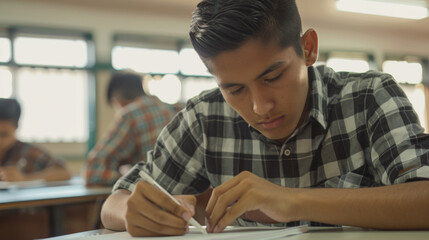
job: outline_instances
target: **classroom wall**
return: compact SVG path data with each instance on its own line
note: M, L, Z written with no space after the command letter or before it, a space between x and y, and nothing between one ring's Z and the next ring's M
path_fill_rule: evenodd
M62 1L46 3L42 1L37 3L17 0L0 0L0 26L36 26L82 30L92 32L95 41L97 62L110 63L110 51L112 44L112 35L116 33L130 33L181 37L186 38L190 21L191 12L180 8L180 13L164 9L139 9L135 11L128 12L124 9L103 8L103 6L85 5L75 6L66 4ZM377 28L376 24L371 27L361 27L358 22L353 26L344 26L341 22L315 21L309 13L308 17L305 11L301 11L303 26L304 30L310 27L316 29L319 35L320 49L331 50L357 50L375 53L376 63L380 66L384 53L415 54L421 56L429 57L429 34L415 33L400 34L391 30ZM105 101L106 86L109 75L109 71L100 71L96 74L97 92L97 140L104 134L110 125L114 113L112 108ZM48 145L54 153L59 149ZM79 170L79 165L74 168Z

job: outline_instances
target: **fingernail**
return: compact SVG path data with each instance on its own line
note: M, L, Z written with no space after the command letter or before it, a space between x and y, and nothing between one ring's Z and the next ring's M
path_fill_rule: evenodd
M212 231L216 233L218 232L218 226L215 226L214 230Z
M182 218L186 221L188 221L190 218L191 217L189 213L188 212L184 212L182 215Z
M189 233L190 229L189 230L189 226L188 226L185 232L186 233L184 234Z
M195 206L191 204L187 204L187 208L193 213L191 214L195 214Z
M205 219L206 231L210 231L211 229L210 230L210 225L208 220L206 216Z

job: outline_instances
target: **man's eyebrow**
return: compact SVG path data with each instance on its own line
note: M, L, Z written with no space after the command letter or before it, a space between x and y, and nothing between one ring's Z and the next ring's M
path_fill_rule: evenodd
M258 79L271 72L278 68L283 64L286 62L282 61L278 61L280 62L275 62L272 64L267 68L260 74L254 79Z
M217 85L222 89L226 89L236 86L241 84L233 83L221 83Z
M258 75L255 79L258 79L271 72L278 68L286 62L282 61L278 61L280 62L275 62L265 69L262 73ZM234 83L222 83L217 85L222 89L226 89L242 84Z

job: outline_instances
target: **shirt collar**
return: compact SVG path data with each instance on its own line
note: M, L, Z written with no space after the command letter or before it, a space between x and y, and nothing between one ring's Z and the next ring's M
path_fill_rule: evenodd
M311 93L310 98L311 104L310 109L309 116L314 119L325 129L327 128L327 109L328 101L327 97L328 95L326 86L323 82L322 73L321 75L320 70L325 70L325 67L321 67L315 68L311 65L308 69L309 82L311 86Z

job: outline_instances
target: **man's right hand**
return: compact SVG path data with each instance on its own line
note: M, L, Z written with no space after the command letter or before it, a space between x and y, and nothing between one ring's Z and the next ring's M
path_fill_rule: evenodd
M26 176L20 171L18 167L14 166L8 166L6 167L0 167L0 181L7 181L12 182L19 181L23 181L28 180L24 177Z
M174 196L182 203L182 207L176 203L156 187L147 182L138 182L127 201L126 205L127 207L125 215L125 229L133 236L149 236L172 235L183 235L189 231L188 224L189 219L195 214L195 210L196 200L195 196L189 195L184 195Z

